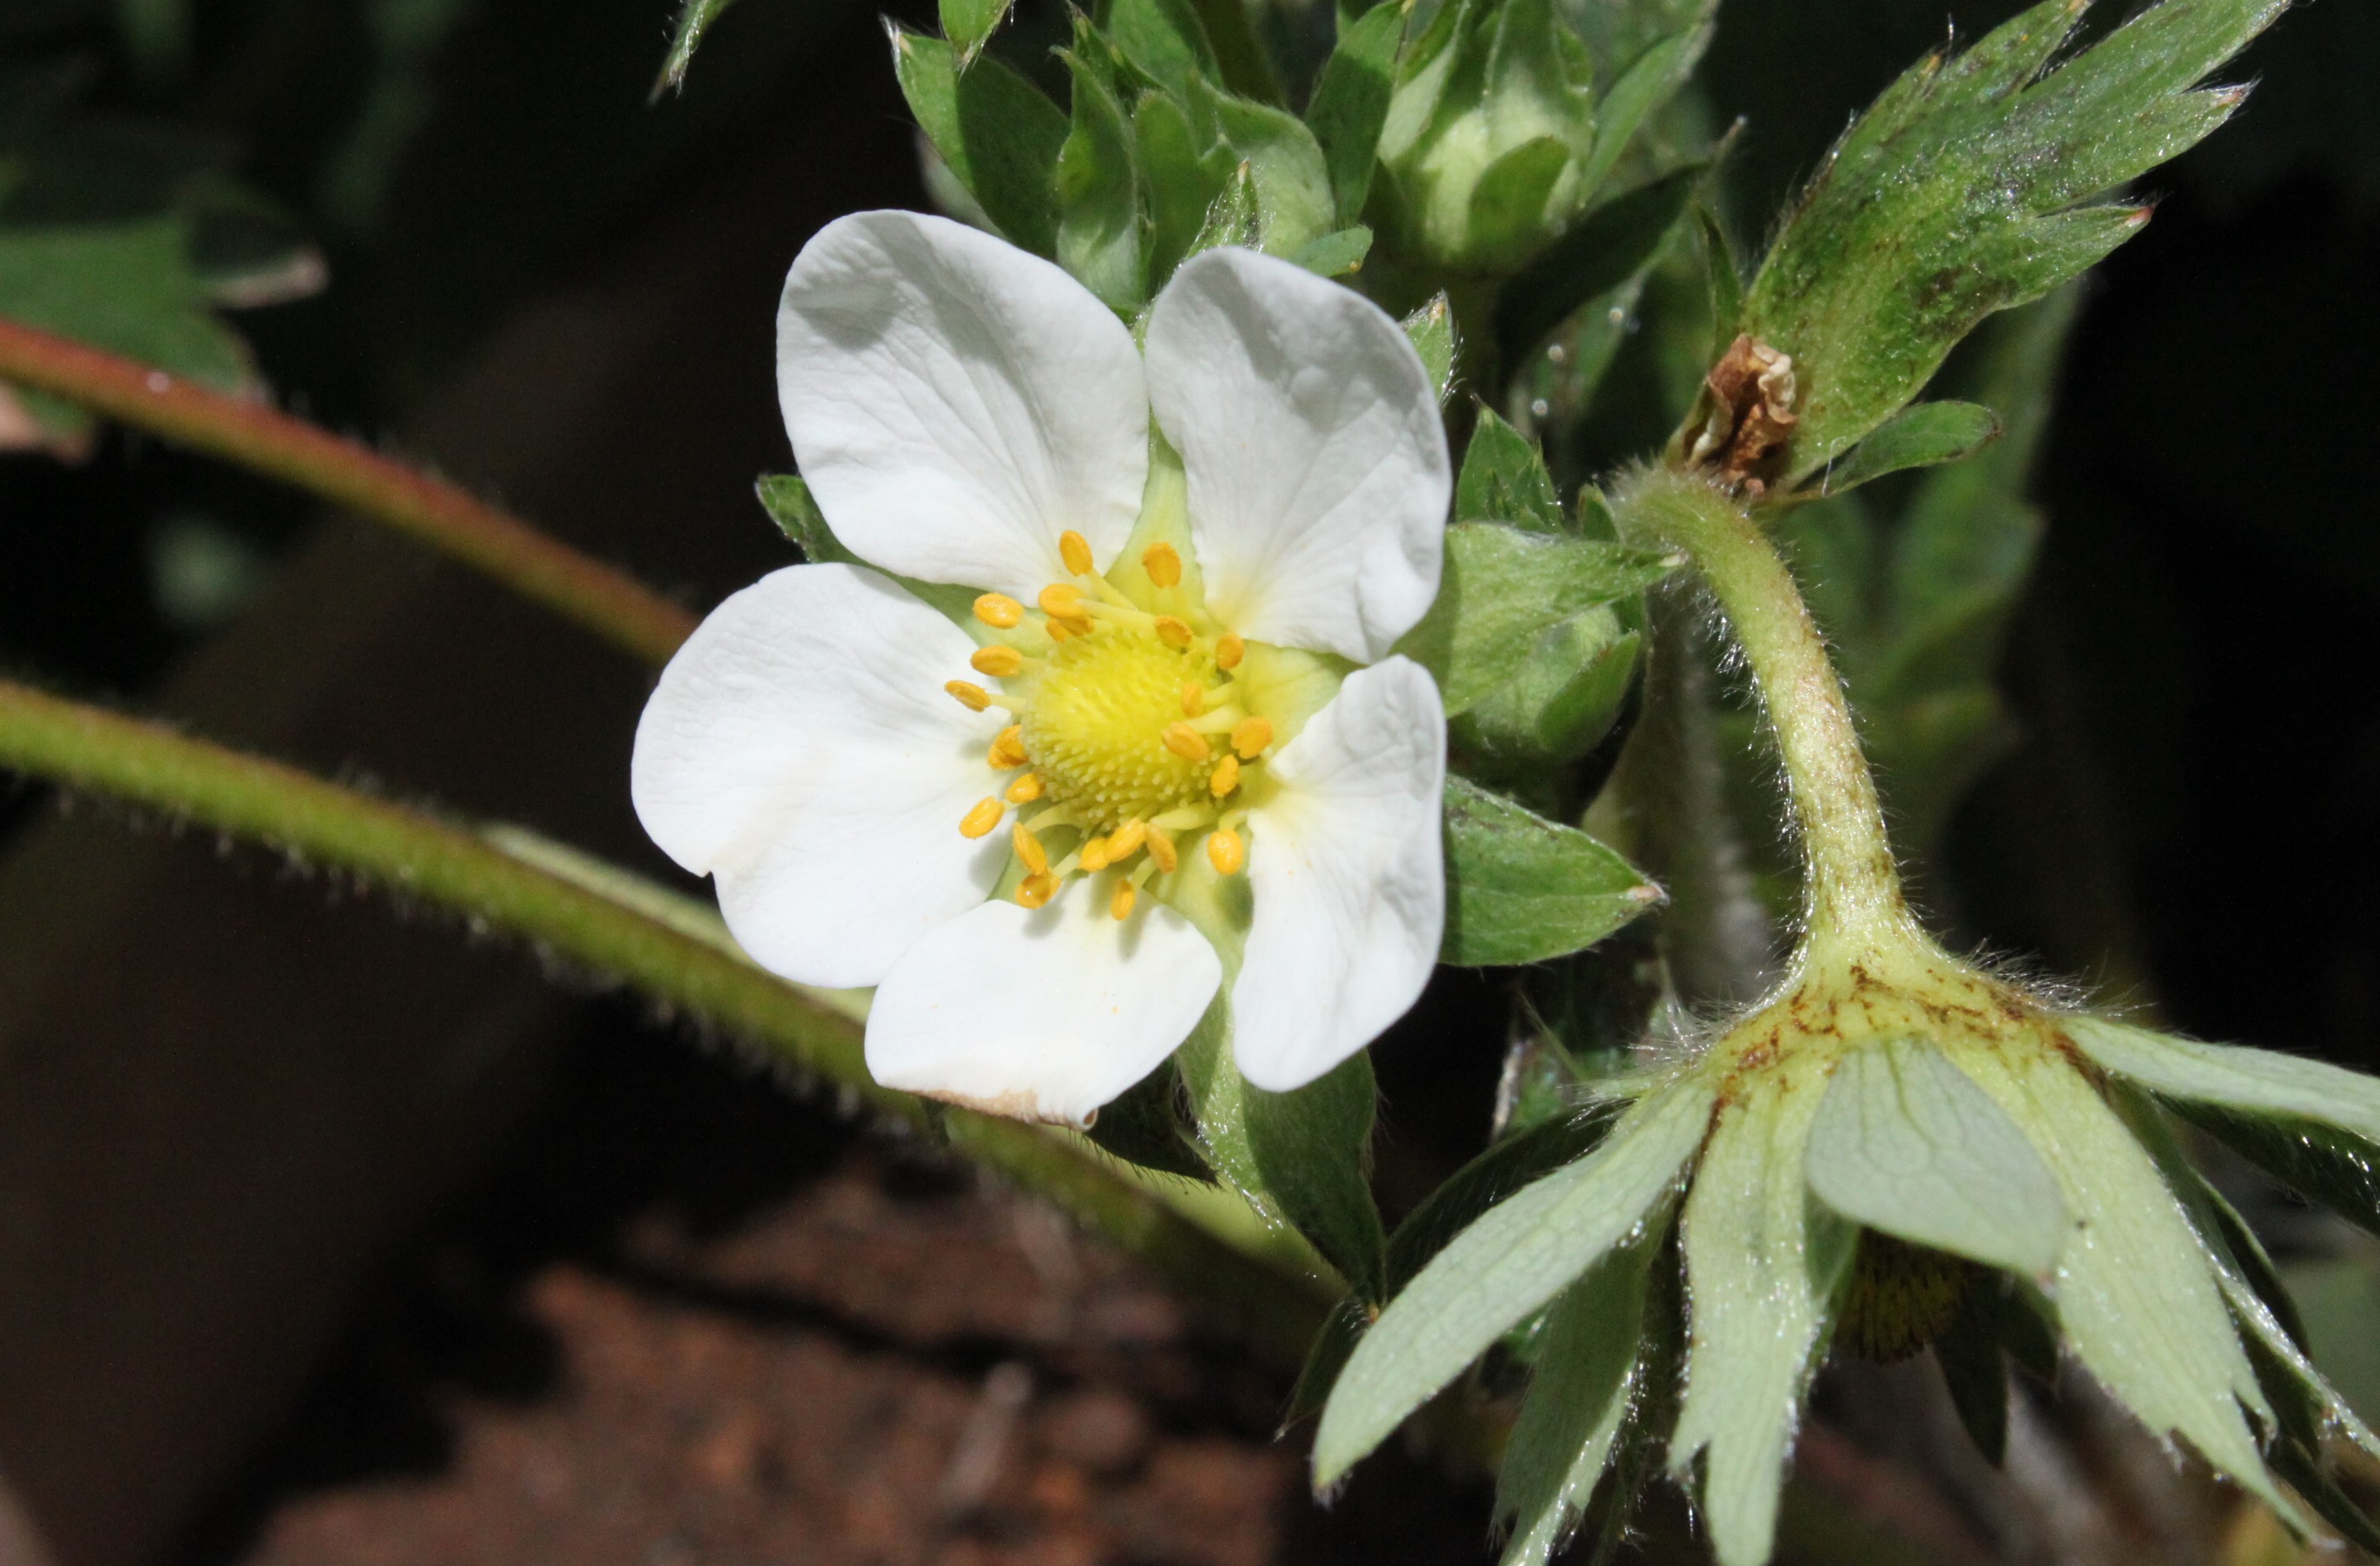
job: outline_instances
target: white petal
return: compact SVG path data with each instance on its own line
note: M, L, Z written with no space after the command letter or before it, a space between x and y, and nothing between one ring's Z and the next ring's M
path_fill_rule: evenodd
M957 831L961 817L1001 781L984 759L1003 715L970 712L941 690L945 680L971 677L969 637L877 572L823 564L781 569L722 602L668 664L638 725L630 782L637 812L656 843L688 871L716 874L722 913L739 942L763 966L802 982L839 988L872 985L924 930L983 900L995 881L1006 847L1003 836L971 843Z
M827 226L805 247L787 278L778 318L779 395L798 466L841 542L869 564L922 580L994 588L1026 598L1064 575L1057 551L1062 531L1080 530L1103 565L1122 548L1139 509L1148 465L1147 407L1141 364L1129 330L1090 293L1053 264L956 223L897 211L852 214Z
M1286 1091L1314 1080L1378 1036L1417 1000L1437 961L1443 931L1442 797L1446 726L1436 686L1421 667L1400 656L1348 676L1340 692L1267 767L1279 792L1253 813L1247 863L1255 905L1243 965L1232 993L1234 1051L1242 1074L1262 1089Z
M1451 463L1432 382L1401 326L1371 303L1283 260L1222 248L1185 262L1153 307L1147 333L1148 394L1160 426L1184 460L1194 538L1210 606L1226 624L1253 638L1373 662L1427 610L1437 592L1451 482Z
M1210 944L1173 910L1145 897L1130 918L1117 922L1108 910L1118 871L1071 882L1048 907L1030 912L1006 900L990 902L934 929L905 953L879 988L867 1027L865 1058L879 1083L1017 1118L1078 1125L1160 1064L1195 1027L1220 985L1221 963Z

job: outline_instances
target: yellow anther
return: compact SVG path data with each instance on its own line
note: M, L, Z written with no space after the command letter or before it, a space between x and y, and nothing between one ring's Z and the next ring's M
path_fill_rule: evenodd
M1026 763L1027 754L1021 738L1021 725L1012 724L1002 731L990 747L987 759L995 770L1008 770Z
M1236 668L1242 662L1245 649L1245 640L1237 633L1228 633L1218 640L1215 656L1216 664L1220 669L1227 671Z
M1178 852L1172 839L1160 831L1152 829L1148 834L1146 844L1149 857L1162 873L1172 874L1178 867Z
M1136 819L1126 822L1105 839L1104 853L1108 863L1117 863L1137 851L1148 840L1148 830L1146 823Z
M1017 887L1015 894L1017 904L1029 910L1038 909L1047 904L1055 894L1061 884L1060 878L1050 872L1044 870L1027 876Z
M1032 875L1045 874L1050 868L1046 851L1037 836L1021 820L1014 824L1012 833L1013 846L1017 856Z
M1006 678L1020 673L1025 662L1023 654L1014 648L1003 645L990 645L978 649L970 658L971 666L978 672L994 677Z
M1066 641L1070 633L1061 621L1053 618L1044 621L1044 630L1053 643L1062 643Z
M1218 800L1227 796L1239 787L1241 765L1238 756L1227 753L1217 765L1211 776L1209 784L1211 793Z
M1060 539L1060 551L1062 559L1067 570L1074 575L1087 575L1092 571L1094 563L1091 549L1086 538L1077 531L1069 529L1062 532Z
M1118 922L1127 918L1133 910L1136 900L1136 889L1129 880L1118 882L1110 905L1111 916Z
M955 680L945 683L943 689L971 710L983 711L991 704L990 695L981 687L969 682Z
M1245 843L1236 831L1225 829L1211 833L1207 840L1207 852L1211 865L1219 874L1228 876L1239 873L1245 865Z
M1179 553L1171 543L1160 542L1150 545L1142 554L1142 564L1152 584L1159 589L1170 589L1179 584L1182 578L1183 565Z
M1178 617L1171 615L1160 615L1156 619L1154 628L1159 638L1166 645L1177 650L1186 649L1194 638L1194 633L1188 624Z
M986 836L995 829L1004 815L1004 806L995 797L986 797L974 806L962 819L960 830L965 836L971 839L979 839Z
M1253 760L1273 743L1275 733L1272 723L1262 716L1253 716L1244 720L1232 732L1232 746L1241 758Z
M1022 805L1040 798L1044 792L1044 785L1038 774L1028 772L1021 776L1004 791L1004 796L1010 803Z
M997 629L1011 629L1022 623L1025 607L1015 599L998 592L989 592L979 596L974 602L974 614L983 623Z
M1204 710L1206 693L1202 685L1196 681L1184 681L1181 688L1181 706L1185 715L1194 718L1201 715Z
M1163 731L1162 737L1165 747L1177 756L1193 762L1202 762L1209 757L1210 749L1208 741L1186 722L1176 722Z
M1080 867L1085 873L1094 873L1108 867L1119 856L1112 852L1110 838L1095 836L1085 841L1079 851Z
M1057 619L1073 621L1084 618L1084 600L1080 589L1068 584L1051 584L1041 590L1037 601L1044 613Z

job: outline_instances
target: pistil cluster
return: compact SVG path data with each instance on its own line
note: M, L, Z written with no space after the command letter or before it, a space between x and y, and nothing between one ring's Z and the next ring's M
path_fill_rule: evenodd
M1072 579L1045 586L1032 607L1002 593L985 593L974 604L976 619L1002 637L977 650L970 662L1002 688L953 680L945 690L974 711L1001 706L1017 720L996 735L985 758L990 769L1015 776L965 814L958 830L970 838L989 837L1016 809L1010 838L1021 875L1012 893L1027 909L1046 905L1072 875L1129 866L1111 896L1111 915L1124 920L1151 879L1177 870L1184 840L1201 837L1212 868L1225 877L1242 871L1247 856L1243 826L1264 761L1278 741L1273 721L1250 708L1244 637L1216 624L1184 582L1181 553L1169 542L1151 543L1139 557L1148 587L1139 601L1097 569L1090 546L1079 532L1062 533L1060 552ZM1071 833L1074 846L1054 856L1048 838Z

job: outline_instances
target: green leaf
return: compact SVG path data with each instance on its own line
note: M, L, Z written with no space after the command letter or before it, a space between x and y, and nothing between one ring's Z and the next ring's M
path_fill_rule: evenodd
M2239 1340L2207 1254L2148 1153L2087 1076L2059 1052L2017 1053L1977 1048L1959 1051L1955 1062L2015 1121L2057 1177L2077 1235L2061 1254L2055 1287L2056 1311L2065 1339L2091 1374L2154 1432L2179 1434L2213 1465L2287 1515L2294 1511L2270 1483L2241 1411L2246 1407L2269 1419L2269 1409Z
M188 224L176 215L116 224L0 227L0 316L126 357L218 391L246 393L259 385L243 341L210 313L206 287L189 262ZM55 399L19 393L20 401L54 433L70 441L86 433L95 422L87 411Z
M1247 0L1190 0L1212 49L1223 86L1243 97L1269 104L1280 104L1284 98L1269 59L1252 24Z
M1014 0L940 0L939 15L945 39L959 51L963 67L972 65L989 39L1005 18Z
M1560 1115L1499 1140L1439 1184L1397 1228L1389 1240L1387 1279L1391 1294L1402 1291L1447 1244L1498 1204L1536 1181L1584 1158L1603 1141L1627 1106L1606 1099Z
M1642 634L1628 629L1613 606L1600 606L1560 621L1538 636L1516 674L1450 721L1450 738L1455 762L1466 775L1486 781L1519 784L1583 758L1612 730L1633 690L1643 649Z
M1691 1074L1673 1080L1631 1108L1597 1150L1500 1203L1443 1249L1390 1305L1353 1354L1324 1411L1314 1446L1314 1483L1327 1487L1515 1324L1535 1313L1629 1235L1670 1195L1680 1170L1702 1141L1715 1097L1711 1085Z
M1454 516L1461 521L1498 521L1535 532L1560 533L1568 530L1554 483L1536 444L1484 405L1480 407L1454 493Z
M1442 407L1451 391L1457 355L1456 331L1449 297L1442 292L1403 320L1403 327L1422 360Z
M895 29L892 38L896 76L917 122L953 174L1009 240L1045 258L1055 255L1056 227L1054 188L1058 158L1071 132L1069 116L1034 85L995 57L981 58L962 72L957 50L943 41Z
M1645 50L1616 76L1597 107L1595 144L1581 171L1580 190L1588 197L1599 188L1647 117L1668 102L1689 79L1709 43L1714 28L1703 19L1669 35Z
M2307 1118L2228 1110L2213 1104L2179 1100L2170 1107L2287 1186L2370 1232L2380 1235L2380 1144Z
M1371 1307L1354 1295L1345 1296L1334 1306L1306 1354L1281 1421L1283 1430L1320 1412L1346 1363L1372 1320Z
M1949 1328L1933 1345L1935 1355L1960 1421L1979 1451L1997 1467L2004 1460L2008 1429L2009 1400L2006 1356L1994 1323L1992 1305L2001 1285L1997 1278L1976 1280Z
M1189 1092L1202 1153L1215 1173L1270 1220L1295 1228L1341 1273L1355 1294L1373 1303L1384 1298L1384 1234L1365 1173L1377 1105L1377 1091L1367 1054L1360 1051L1318 1080L1290 1093L1274 1093L1257 1087L1241 1075L1227 1048L1229 987L1238 964L1228 959L1225 988L1208 1019L1176 1055Z
M681 90L693 56L711 24L731 6L735 0L684 0L674 29L673 41L651 94L657 98L663 91Z
M1946 400L1914 403L1894 415L1852 450L1849 455L1819 475L1818 493L1842 493L1889 473L1964 461L2000 436L2001 424L1991 409L1968 402Z
M1644 1351L1644 1321L1649 1267L1666 1241L1666 1232L1649 1227L1645 1234L1602 1259L1559 1297L1550 1311L1537 1366L1500 1465L1496 1503L1497 1520L1512 1530L1501 1566L1544 1566L1585 1509L1611 1460L1634 1392Z
M1290 258L1298 265L1325 278L1334 278L1350 274L1359 270L1372 245L1374 236L1369 228L1361 225L1323 236Z
M1212 117L1224 140L1248 169L1260 215L1259 247L1269 254L1291 258L1338 226L1330 176L1321 148L1305 124L1284 111L1216 90L1200 79L1190 83L1193 106Z
M1447 783L1446 845L1448 907L1441 962L1466 966L1515 965L1545 961L1586 948L1660 904L1661 892L1622 857L1584 832L1543 819L1517 804L1451 775Z
M1903 1240L2035 1278L2050 1273L2067 1240L2068 1222L2057 1183L2023 1135L1987 1096L1928 1040L1913 1038L1879 1041L1853 1050L1840 1060L1812 1129L1806 1174L1811 1190L1841 1215Z
M833 534L806 481L795 474L763 475L756 483L756 496L782 533L801 551L807 563L850 564L877 569L850 552ZM989 629L972 613L976 591L966 587L932 583L882 572L912 594L981 641L992 639Z
M1549 228L1549 209L1556 188L1572 166L1572 152L1569 141L1548 134L1518 144L1497 158L1481 172L1470 194L1464 250L1467 261L1483 271L1503 271L1521 265L1544 246Z
M1449 715L1459 714L1518 674L1540 638L1549 630L1583 611L1619 601L1665 577L1681 563L1677 558L1598 540L1529 532L1496 522L1463 521L1447 530L1440 593L1425 617L1397 643L1396 649L1422 664L1438 680Z
M1342 30L1335 49L1322 69L1305 116L1324 152L1341 225L1353 225L1362 218L1377 168L1378 141L1393 90L1396 56L1403 28L1403 12L1396 6L1378 6Z
M1762 1566L1770 1553L1786 1458L1840 1284L1849 1272L1857 1231L1808 1200L1802 1172L1821 1084L1805 1072L1789 1077L1773 1073L1746 1086L1719 1113L1683 1208L1682 1230L1692 1315L1686 1390L1669 1458L1671 1473L1685 1476L1698 1453L1705 1459L1699 1494L1714 1552L1722 1566Z
M1233 179L1236 163L1227 147L1201 148L1185 109L1172 96L1155 90L1143 94L1133 115L1138 164L1149 212L1148 288L1159 291L1181 261L1197 248L1212 210Z
M1755 279L1747 300L1745 330L1793 358L1802 402L1788 471L1793 482L1828 467L1917 395L1955 344L1990 313L2040 297L2084 270L2139 229L2146 212L2119 205L2077 206L2192 146L2235 111L2240 93L2189 90L2239 51L2282 10L2284 0L2165 0L2056 70L2042 74L2082 12L2074 0L2043 0L1956 58L1930 57L1901 78L1847 132L1810 184Z
M1737 334L1743 306L1744 285L1732 245L1716 210L1706 200L1694 203L1694 219L1705 263L1714 343L1706 360L1715 364Z
M1185 0L1111 0L1102 22L1106 37L1139 72L1172 93L1186 95L1194 79L1220 83L1220 70L1204 28Z
M1108 1153L1137 1166L1210 1184L1215 1177L1195 1147L1191 1127L1183 1111L1184 1084L1178 1068L1171 1060L1100 1109L1087 1133L1090 1140Z
M1666 243L1682 216L1706 170L1694 164L1666 175L1597 206L1499 293L1493 329L1504 363L1518 364L1585 302L1621 285L1651 261Z
M1119 315L1131 317L1148 298L1134 131L1111 89L1107 74L1091 55L1104 45L1081 23L1075 49L1059 51L1072 79L1072 126L1055 164L1056 258L1060 264Z

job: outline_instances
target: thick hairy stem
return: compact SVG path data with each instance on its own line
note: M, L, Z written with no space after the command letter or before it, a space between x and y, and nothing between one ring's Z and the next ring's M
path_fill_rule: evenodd
M859 1026L824 1002L758 968L725 946L508 851L480 832L331 783L289 767L176 734L167 729L0 680L0 767L153 809L363 876L401 893L528 940L771 1051L798 1071L830 1081L882 1117L933 1134L1056 1205L1191 1294L1223 1307L1269 1355L1294 1365L1330 1303L1318 1285L1233 1247L1065 1139L1038 1127L930 1104L878 1085L865 1068Z
M294 485L403 531L582 625L650 663L663 662L693 631L695 616L651 589L454 486L266 406L214 393L160 370L0 319L0 381L41 390L169 441Z
M1758 525L1739 502L1694 476L1660 470L1645 473L1624 489L1614 506L1623 534L1632 541L1681 550L1688 554L1717 601L1742 650L1778 742L1801 844L1805 877L1806 945L1852 953L1898 950L1922 939L1906 906L1876 790L1844 695L1823 642L1786 565Z

